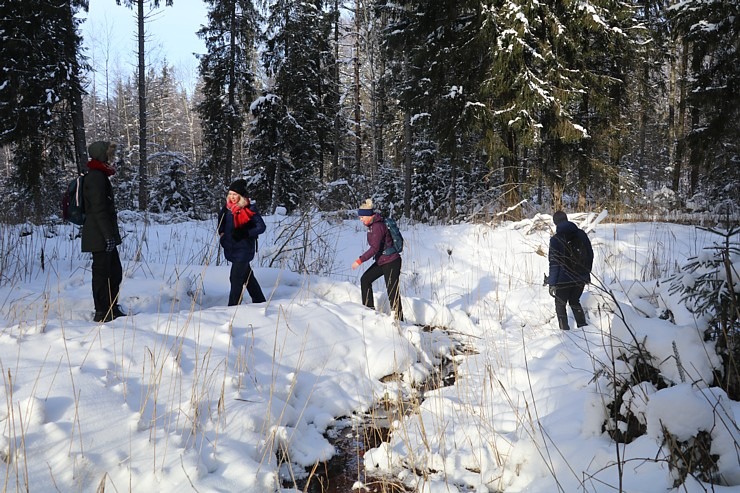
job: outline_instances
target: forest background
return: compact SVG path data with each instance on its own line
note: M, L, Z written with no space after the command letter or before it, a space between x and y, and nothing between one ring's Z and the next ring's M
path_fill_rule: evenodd
M117 208L204 218L219 208L229 181L243 176L263 212L355 209L363 198L372 196L386 214L422 221L468 221L503 214L514 220L535 210L609 208L614 213L660 215L691 211L736 215L740 202L739 129L740 7L736 1L611 0L534 2L529 0L333 0L206 0L208 14L199 33L207 49L198 59L198 80L193 91L167 62L153 63L147 54L146 24L153 14L165 15L173 0L121 0L121 14L138 16L138 66L112 67L102 42L103 56L91 57L84 51L79 14L89 8L86 0L5 0L0 3L0 222L58 220L64 184L87 162L86 145L97 139L118 143Z

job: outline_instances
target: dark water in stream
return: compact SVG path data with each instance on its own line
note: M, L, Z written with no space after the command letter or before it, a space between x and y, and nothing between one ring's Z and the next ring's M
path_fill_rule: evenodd
M399 484L390 483L388 478L378 478L366 477L363 459L365 452L389 440L390 423L401 419L424 401L424 392L455 384L455 363L451 360L445 359L432 375L422 384L416 387L415 402L406 402L392 403L385 401L377 404L373 410L362 416L354 416L338 420L336 425L327 431L326 437L334 446L337 452L328 462L319 464L313 471L307 471L308 476L301 479L283 481L283 488L294 488L306 493L342 493L367 492L390 493L408 493L412 491ZM365 488L355 489L351 488L359 481ZM391 375L387 380L392 380L399 377Z

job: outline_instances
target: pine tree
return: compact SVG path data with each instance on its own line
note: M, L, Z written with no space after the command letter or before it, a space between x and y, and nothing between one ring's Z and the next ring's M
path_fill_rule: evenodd
M150 208L151 212L166 213L170 212L179 213L188 213L194 216L193 205L193 195L190 189L191 182L188 180L186 170L191 166L186 157L181 154L173 152L153 153L149 158L154 162L161 162L161 170L156 176L153 190L155 191L150 202Z
M251 165L246 168L244 176L248 183L248 189L252 191L252 197L262 204L265 211L274 212L275 208L281 204L285 205L284 197L277 196L283 188L280 182L283 172L290 165L285 150L288 145L285 141L286 135L283 129L291 122L286 109L277 95L269 94L256 100L252 106L252 114L254 118L250 129L251 139L249 151Z
M412 156L411 144L416 139L414 130L423 120L437 146L440 158L451 163L449 182L442 188L448 195L443 202L448 218L456 215L456 187L452 186L461 170L456 165L467 160L462 155L461 143L469 133L476 131L474 122L479 112L479 89L489 63L488 54L479 35L481 28L481 3L472 1L453 1L425 2L408 0L400 2L377 2L376 11L387 23L383 40L383 47L389 63L385 86L389 88L389 93L398 97L406 121L404 141L405 173L410 173ZM410 203L412 178L406 181L406 200Z

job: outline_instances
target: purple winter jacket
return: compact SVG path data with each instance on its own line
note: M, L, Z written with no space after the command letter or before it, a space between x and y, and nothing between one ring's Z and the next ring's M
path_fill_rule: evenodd
M378 265L383 265L394 261L400 257L400 254L396 252L389 255L383 255L383 251L393 246L393 240L381 214L376 213L373 217L372 223L368 226L367 239L370 248L359 257L360 261L364 263L366 260L374 259Z

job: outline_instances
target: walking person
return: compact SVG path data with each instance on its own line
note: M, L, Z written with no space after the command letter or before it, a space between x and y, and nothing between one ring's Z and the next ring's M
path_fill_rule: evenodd
M363 306L374 309L374 299L372 283L383 275L385 281L388 297L395 318L400 321L404 321L400 293L400 276L402 260L399 252L395 251L393 240L382 216L374 211L372 201L368 199L358 208L358 216L360 220L367 228L367 239L369 247L352 265L352 270L357 269L363 262L373 259L373 263L363 274L360 281Z
M88 171L85 176L82 188L85 213L85 218L82 228L81 251L92 253L92 288L95 311L94 322L108 322L125 314L118 303L120 285L122 281L122 266L117 248L122 242L118 226L113 188L109 178L117 172L113 166L117 145L104 141L96 141L88 147L89 161L87 165Z
M258 236L266 231L266 226L261 216L248 197L246 189L247 185L245 179L238 179L230 185L225 204L220 211L218 219L218 231L226 260L232 263L230 274L230 290L228 305L233 306L241 303L245 286L248 293L253 303L262 303L266 301L265 297L250 265L256 253Z
M580 302L580 298L587 283L591 281L590 276L593 260L593 249L587 234L568 219L566 214L559 210L553 214L553 222L556 227L556 233L551 237L549 245L549 275L546 282L550 287L550 294L554 296L556 314L560 330L570 330L565 304L570 305L577 327L587 326L586 316Z

